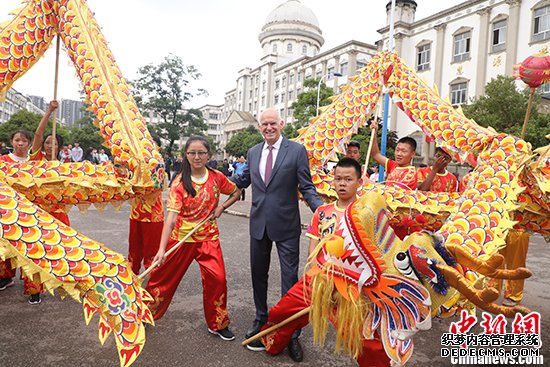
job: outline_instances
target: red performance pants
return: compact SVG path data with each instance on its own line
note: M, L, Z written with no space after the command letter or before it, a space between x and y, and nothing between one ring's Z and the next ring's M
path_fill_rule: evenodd
M134 274L139 274L140 272L142 261L145 269L149 268L158 250L162 232L163 222L144 222L132 219L130 219L129 245L128 256L128 260Z
M226 276L222 252L219 240L214 241L192 242L183 243L178 249L168 256L162 266L152 272L146 289L154 299L148 306L153 314L155 320L160 319L167 310L177 288L192 261L196 260L200 266L203 289L203 304L206 322L209 328L216 331L224 328L229 325L227 310L227 291ZM170 239L167 246L167 251L178 242Z
M268 319L267 323L263 326L262 331L273 325L281 322L300 311L311 305L310 293L310 277L304 276L285 294L278 303L269 310ZM309 322L309 315L307 314L287 324L262 338L262 343L265 345L267 353L275 355L283 351L290 341L295 330L305 327ZM363 340L363 349L357 361L361 367L386 367L390 366L390 359L386 354L380 340ZM335 320L330 320L334 323Z

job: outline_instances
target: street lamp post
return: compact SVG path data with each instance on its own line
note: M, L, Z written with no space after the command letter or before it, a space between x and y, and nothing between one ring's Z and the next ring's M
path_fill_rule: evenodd
M334 76L339 77L343 76L343 74L336 72L330 72L325 75L321 77L318 83L317 92L317 98L316 113L319 114L320 94L320 86L324 79L330 76Z

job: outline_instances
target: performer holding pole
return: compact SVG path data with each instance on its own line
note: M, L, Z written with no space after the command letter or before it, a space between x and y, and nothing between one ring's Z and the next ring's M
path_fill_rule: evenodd
M185 158L181 169L172 184L167 203L167 213L162 232L159 249L153 261L158 267L152 271L147 290L155 300L148 305L156 321L164 315L182 278L193 260L197 261L200 267L203 283L203 301L205 317L209 332L218 336L224 340L234 340L234 334L228 329L229 321L227 310L227 290L225 270L222 251L220 245L218 228L215 219L211 221L206 220L213 212L213 217L217 218L240 197L240 190L222 173L206 166L210 156L210 145L204 137L193 136L188 139L185 148ZM177 245L179 241L185 238L191 231L195 231L182 245L180 249L168 255L166 251ZM231 195L227 200L219 206L219 194Z
M60 41L60 37L58 33L56 43L56 61L55 68L54 91L54 95L53 99L57 102L58 77L59 73L59 67ZM53 145L50 152L46 152L51 155L50 160L56 160L58 150L62 147L58 146L57 151ZM52 137L56 137L56 111L54 108L53 114Z

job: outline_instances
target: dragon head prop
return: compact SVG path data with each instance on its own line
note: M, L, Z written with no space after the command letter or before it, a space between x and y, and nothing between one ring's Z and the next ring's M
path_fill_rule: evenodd
M348 207L337 227L334 234L323 239L311 259L312 266L308 274L312 279L312 307L311 316L315 339L320 342L324 341L328 320L337 320L337 350L342 348L355 358L360 354L362 339L380 338L389 357L396 363L403 364L410 358L413 348L412 336L418 331L431 328L431 316L452 316L460 306L471 308L475 305L491 312L497 311L512 315L516 312L527 312L522 308L505 308L492 303L499 295L493 288L483 287L482 282L472 284L464 275L472 267L476 272L495 278L512 278L525 277L526 268L511 272L498 269L503 259L498 253L485 260L474 260L456 248L447 249L439 235L428 232L416 232L402 240L396 236L391 226L384 195L377 192L368 192Z

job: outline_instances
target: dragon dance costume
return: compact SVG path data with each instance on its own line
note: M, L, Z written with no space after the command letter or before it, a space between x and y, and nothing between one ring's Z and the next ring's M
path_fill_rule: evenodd
M262 329L264 330L311 306L311 276L306 274L285 294L277 304L270 309L267 322ZM345 211L337 206L336 201L319 207L315 212L307 232L306 236L313 239L320 240L331 235L337 231L338 225ZM305 315L291 322L262 338L262 342L266 348L266 352L273 355L280 354L289 343L295 331L304 327L309 323L309 316ZM365 339L362 342L362 352L356 358L360 366L367 366L386 367L390 365L390 361L380 340L376 339L369 340ZM338 321L336 317L331 317L330 321L338 328Z
M223 257L219 239L219 231L215 220L207 222L188 239L179 249L168 256L161 267L153 271L146 289L155 300L148 305L156 320L161 318L167 310L177 288L192 261L196 260L200 267L203 285L203 301L206 322L209 328L216 331L223 329L229 325L229 320L227 312L227 293L226 276ZM167 251L187 235L190 231L210 215L218 205L220 194L230 195L237 189L234 183L230 181L221 172L208 169L204 179L198 180L192 177L193 186L198 194L194 197L187 193L181 180L181 175L176 178L171 187L167 204L167 210L178 214L176 223L167 246Z
M134 273L139 275L142 262L146 270L150 266L158 250L161 237L164 220L164 213L162 199L161 191L151 194L153 205L149 204L149 200L144 197L136 197L132 204L132 209L130 213L129 243L128 256L128 260Z

